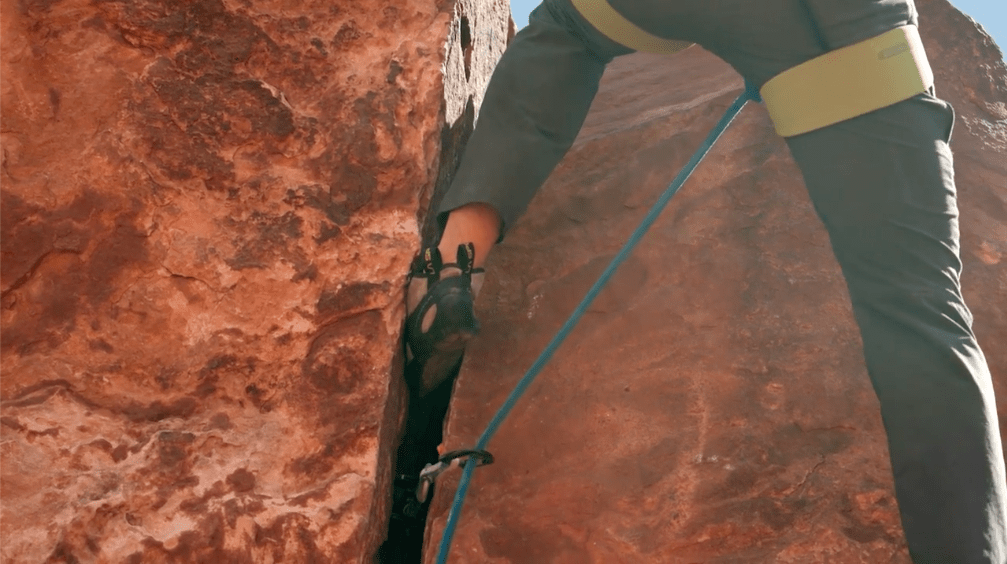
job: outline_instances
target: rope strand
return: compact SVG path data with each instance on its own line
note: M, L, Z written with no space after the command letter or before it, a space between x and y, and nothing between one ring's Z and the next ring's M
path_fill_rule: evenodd
M661 213L668 202L678 191L729 125L749 100L761 103L761 98L756 88L746 80L745 90L733 103L686 165L657 201L572 314L517 385L491 420L475 446L474 450L484 450L489 441L525 391L559 347L617 269L621 265ZM466 464L450 511L438 551L437 564L446 564L448 553L467 490L476 464Z

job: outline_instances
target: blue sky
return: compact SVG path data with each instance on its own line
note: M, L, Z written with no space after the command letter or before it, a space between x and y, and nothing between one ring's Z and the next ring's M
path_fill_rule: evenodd
M980 23L991 36L1000 48L1001 52L1007 51L1007 0L950 0L953 5ZM511 7L514 20L518 30L527 25L528 15L539 4L541 0L511 0Z

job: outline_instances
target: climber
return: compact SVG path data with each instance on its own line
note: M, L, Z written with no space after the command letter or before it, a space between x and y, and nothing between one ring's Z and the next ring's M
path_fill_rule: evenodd
M955 110L930 87L911 97L818 129L784 135L843 272L862 339L868 373L880 402L903 527L914 563L1007 564L1007 487L991 374L971 328L973 318L961 295L958 217L950 142ZM421 389L429 391L456 367L467 342L479 332L472 304L483 280L486 260L575 141L609 61L635 51L607 22L591 17L584 7L602 0L545 0L530 14L529 24L514 37L492 74L477 123L458 170L436 213L437 238L422 245L408 275L406 333L407 359L421 370ZM914 0L783 0L776 2L718 1L714 14L702 0L611 0L600 8L615 9L627 29L688 45L694 43L722 58L756 87L809 60L903 26L919 26Z

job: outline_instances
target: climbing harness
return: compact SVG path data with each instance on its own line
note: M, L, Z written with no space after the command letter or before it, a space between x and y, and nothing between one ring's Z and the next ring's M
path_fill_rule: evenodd
M841 122L897 103L927 91L934 84L934 77L916 26L907 25L820 56L780 73L765 84L761 90L767 110L779 135L787 138Z
M472 450L454 452L424 470L417 488L417 500L424 502L437 475L450 468L461 465L463 470L439 545L436 564L445 564L454 532L474 469L481 464L462 464L459 459L466 455L488 465L493 458L484 448L527 388L549 360L612 276L715 143L748 101L764 102L778 134L787 137L813 131L896 103L926 91L933 83L933 77L916 26L901 27L852 45L832 51L781 73L764 84L761 91L746 80L745 90L728 109L693 156L657 201L568 319L519 382L489 423ZM620 15L605 0L572 0L574 6L597 29L613 40L634 50L668 54L680 51L692 45L688 42L662 39L644 31Z

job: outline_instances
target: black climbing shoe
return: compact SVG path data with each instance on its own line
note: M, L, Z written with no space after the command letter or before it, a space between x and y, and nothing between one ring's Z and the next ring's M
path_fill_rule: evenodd
M458 364L467 342L479 332L479 324L474 315L473 275L485 273L483 268L473 268L474 244L468 243L458 247L456 263L444 264L436 246L424 247L413 261L407 283L407 315L405 331L407 374L420 374L415 385L417 394L422 397L445 381Z

